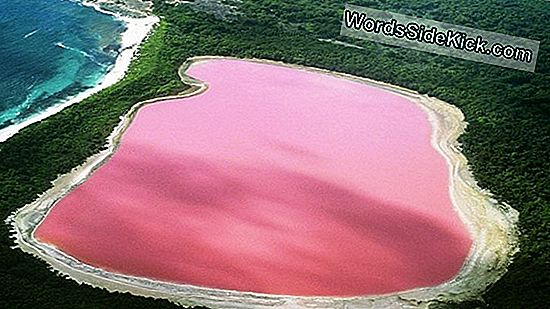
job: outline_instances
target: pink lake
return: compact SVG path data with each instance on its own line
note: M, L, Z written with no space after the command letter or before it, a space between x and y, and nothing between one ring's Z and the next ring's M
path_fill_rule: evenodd
M178 283L232 290L303 296L351 296L387 293L440 284L454 277L463 264L471 246L470 235L452 207L449 194L449 172L445 160L430 144L431 126L424 110L406 98L360 83L319 73L268 64L222 59L196 63L189 68L188 74L209 84L208 90L196 96L143 106L126 132L116 153L85 182L57 203L35 233L37 238L88 264L114 272Z

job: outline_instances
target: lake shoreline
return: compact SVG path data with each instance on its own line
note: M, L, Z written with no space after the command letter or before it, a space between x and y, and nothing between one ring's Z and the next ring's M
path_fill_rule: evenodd
M20 209L8 219L20 248L48 262L53 268L77 281L118 291L153 297L166 298L179 304L200 304L220 308L236 308L284 306L304 307L314 305L320 308L330 308L344 304L376 308L383 308L390 305L403 304L422 306L443 296L445 300L462 300L474 297L503 275L513 254L517 249L517 233L514 226L517 221L517 212L509 207L497 203L489 193L479 188L468 168L466 158L461 154L456 140L462 133L466 125L464 117L458 108L439 100L422 95L404 88L342 73L266 60L244 59L250 61L295 68L352 80L383 89L404 97L417 104L426 112L433 127L432 146L446 159L450 173L449 187L453 204L459 216L467 226L474 242L467 261L455 277L442 285L383 295L359 297L298 297L211 289L181 284L172 284L106 272L81 263L50 246L38 242L34 237L33 232L57 201L86 179L96 169L109 159L116 150L121 137L141 106L160 103L165 100L196 95L208 89L206 84L185 76L185 71L191 64L212 59L237 59L229 57L205 57L192 57L179 68L181 80L193 86L180 96L160 98L139 103L134 106L109 137L107 149L88 159L84 164L56 180L53 187L32 203Z

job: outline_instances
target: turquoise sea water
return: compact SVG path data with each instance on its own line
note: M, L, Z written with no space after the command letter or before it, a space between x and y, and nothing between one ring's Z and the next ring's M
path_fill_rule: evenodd
M118 55L120 34L125 28L124 23L110 16L98 12L92 8L84 7L75 1L63 0L0 0L0 129L19 122L53 105L58 104L68 97L75 95L90 87L94 87L112 66Z

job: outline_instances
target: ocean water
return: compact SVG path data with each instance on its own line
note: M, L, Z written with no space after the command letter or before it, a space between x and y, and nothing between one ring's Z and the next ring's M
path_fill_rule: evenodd
M98 12L92 8L82 6L79 2L64 0L0 0L0 129L24 120L87 89L95 86L114 64L118 55L120 35L125 29L124 23L111 16Z

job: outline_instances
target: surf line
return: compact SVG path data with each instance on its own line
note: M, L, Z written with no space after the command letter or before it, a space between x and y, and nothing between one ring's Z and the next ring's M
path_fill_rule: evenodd
M84 51L65 45L61 42L56 42L55 45L63 49L73 51L79 53L89 59L94 63L99 66L104 68L108 66L96 60L96 58L92 55Z

